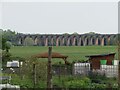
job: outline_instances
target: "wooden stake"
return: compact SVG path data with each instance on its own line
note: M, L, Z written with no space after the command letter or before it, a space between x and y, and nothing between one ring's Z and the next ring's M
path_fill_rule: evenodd
M48 64L47 71L48 69L47 74L47 89L53 88L52 87L52 67L51 60L52 54L51 56L52 52L52 47L49 47L48 52Z
M36 66L34 62L33 65L33 69L34 81L34 89L36 86Z

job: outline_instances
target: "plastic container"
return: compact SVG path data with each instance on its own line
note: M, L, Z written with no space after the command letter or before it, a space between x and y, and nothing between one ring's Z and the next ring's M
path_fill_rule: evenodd
M100 60L100 64L102 65L106 65L107 61L108 60Z
M118 65L119 64L119 60L113 60L112 63L112 65Z

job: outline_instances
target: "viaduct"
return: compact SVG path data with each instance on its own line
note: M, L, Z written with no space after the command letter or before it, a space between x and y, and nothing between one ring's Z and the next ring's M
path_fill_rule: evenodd
M104 46L107 45L113 45L113 44L117 39L117 34L75 34L77 35L71 34L72 35L66 34L17 34L17 45L27 45L25 44L25 40L26 38L30 38L32 39L34 44L32 45L43 46L83 46L98 45Z

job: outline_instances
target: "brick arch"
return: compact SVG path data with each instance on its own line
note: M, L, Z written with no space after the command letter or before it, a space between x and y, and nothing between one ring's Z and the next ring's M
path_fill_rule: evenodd
M115 35L111 35L110 38L110 45L116 44L115 43L115 41L117 36Z
M51 36L51 46L54 46L54 38L53 37L55 36Z
M77 36L79 35L75 36L75 42L74 46L78 46L79 40L79 36Z
M87 35L82 35L81 40L81 44L82 46L86 46L88 40L87 39Z
M89 45L93 45L93 36L89 36Z
M92 43L91 41L92 45L96 45L96 38L99 38L97 36L93 36L91 37L92 39Z
M68 36L67 39L67 46L70 46L70 36Z
M67 35L65 36L64 37L64 45L67 46L68 44L68 37L70 36Z
M46 38L48 38L48 46L52 46L52 43L51 40L52 42L51 37L50 35Z
M60 36L57 36L56 39L56 46L60 46Z
M57 38L54 34L53 39L53 46L56 46L56 38Z
M73 42L73 36L68 37L70 38L69 46L72 46Z
M95 43L95 45L101 45L101 40L100 36L96 36Z
M78 37L77 35L77 39L78 43L77 41L77 46L81 46L81 35L79 35Z
M48 46L48 36L43 35L42 38L42 46Z
M27 38L31 39L33 41L32 45L34 45L34 41L32 37L33 36L28 35L24 37L24 40L23 45L27 46L27 44L29 43L25 42Z
M85 39L85 46L88 46L89 44L89 38L87 36Z
M42 45L41 42L42 44L41 36L35 36L33 37L32 37L34 41L34 45L41 46Z
M103 42L102 46L104 46L109 45L110 37L109 35L104 35L102 38Z
M23 39L20 35L18 38L18 45L23 45Z
M60 46L64 46L65 40L65 36L61 36L60 45Z

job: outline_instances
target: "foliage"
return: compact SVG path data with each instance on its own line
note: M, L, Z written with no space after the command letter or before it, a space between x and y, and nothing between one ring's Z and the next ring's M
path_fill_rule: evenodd
M14 33L11 31L9 30L8 31L2 31L1 29L0 32L2 32L2 34L0 34L0 37L3 38L0 40L3 43L0 45L0 49L5 50L8 52L11 46L12 46L11 40L12 41L11 38L13 38L11 36ZM12 33L12 34L11 34ZM2 46L1 46L2 45Z
M96 72L89 74L89 78L93 80L102 80L102 79L106 80L108 78L106 76L98 74L97 72L95 73Z
M9 52L10 47L11 49L12 43L8 41L7 41L6 40L5 47L6 51Z
M11 31L9 28L8 30L4 30L4 32L2 29L2 34L3 36L2 37L6 39L6 40L11 42L15 41L16 37L16 32L15 31Z
M2 66L4 67L6 64L8 60L9 62L11 55L9 52L3 51L2 51Z
M47 82L45 81L41 81L43 80L39 81L36 85L36 88L46 88L47 86Z
M100 89L104 89L107 90L104 88L108 88L106 84L102 84L92 83L91 86L91 88Z
M90 80L90 79L86 77L84 78L80 78L82 79L76 78L74 79L66 82L65 85L67 88L89 88Z
M26 46L30 46L34 45L34 42L32 38L27 37L26 39L25 37L24 45Z
M10 48L8 47L10 44L11 41L11 44L14 44L16 40L16 32L14 31L9 30L11 29L5 30L0 29L0 42L2 42L2 44L0 44L0 49L6 50L4 49L9 50L6 48ZM9 44L8 42L9 40Z
M59 78L54 76L53 79L53 83L54 87L55 85L60 88L62 87L63 88L89 88L90 83L91 83L90 79L86 77L82 77L81 79L81 77L67 76L62 76Z
M46 66L46 63L42 62L39 62L36 58L29 58L24 61L26 62L23 62L23 67L22 65L21 72L22 76L28 76L30 80L31 79L33 82L34 78L33 71L34 73L33 68L33 64L37 65L36 66L36 77L37 81L36 82L38 85L39 81L46 81L47 75L46 77L47 73Z
M4 50L6 49L6 42L7 40L6 39L2 37L2 42L1 40L2 44L1 49Z
M6 50L8 53L10 48L11 48L12 44L11 42L5 40L7 39L3 38L2 43L2 50Z
M75 32L71 35L80 35L76 32Z
M15 74L11 74L11 79L10 83L14 85L20 85L21 88L33 88L33 84L32 80L31 80L27 77L26 77L23 79L19 78L21 77Z
M118 74L118 80L119 84L118 82L120 88L120 34L118 34L118 54L119 66L118 71L119 69Z

